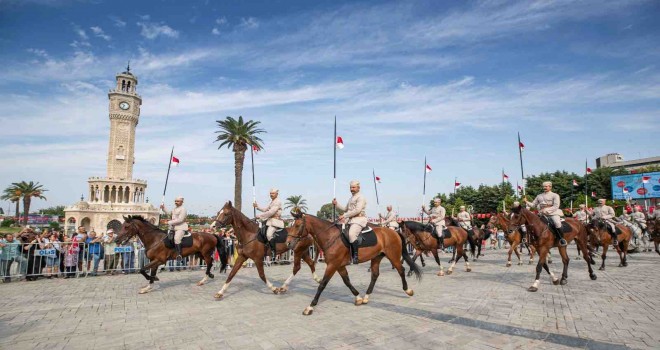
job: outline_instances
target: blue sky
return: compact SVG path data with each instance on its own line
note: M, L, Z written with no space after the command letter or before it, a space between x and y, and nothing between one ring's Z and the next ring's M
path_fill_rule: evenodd
M371 178L372 168L383 181L379 188L381 204L392 203L404 215L415 215L421 199L424 156L435 171L428 175L427 193L451 192L455 176L465 185L498 183L502 167L514 183L520 179L516 135L519 130L527 147L524 156L527 175L560 169L582 173L585 157L593 167L595 157L618 151L627 159L658 156L657 129L660 118L660 3L653 1L479 1L475 2L305 1L4 1L0 3L0 120L2 127L0 187L21 180L39 181L49 189L47 202L35 201L33 208L73 204L85 190L88 176L105 176L108 131L107 90L113 87L114 75L124 69L128 60L139 79L138 91L144 99L137 134L134 176L149 181L148 196L153 203L160 200L171 145L182 165L171 173L167 203L176 195L184 195L190 212L209 214L233 197L233 154L214 143L215 120L238 115L262 121L266 150L256 157L258 202L266 202L268 187L279 187L283 197L301 193L314 211L332 199L332 125L335 114L346 145L338 154L338 200L347 201L349 180L361 179L372 216L377 208ZM251 202L249 163L245 163L244 202Z

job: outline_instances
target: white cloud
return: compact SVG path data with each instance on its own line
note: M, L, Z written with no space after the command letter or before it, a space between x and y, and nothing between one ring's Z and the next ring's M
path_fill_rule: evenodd
M81 40L85 41L88 40L88 36L85 31L85 30L76 25L74 25L74 30Z
M97 26L93 26L95 27L90 27L90 28L95 35L96 36L101 38L107 41L111 41L111 37L104 32L103 29Z
M223 16L224 17L217 18L215 21L216 24L219 25L224 25L228 23L227 19Z
M162 23L144 22L138 22L137 24L141 29L141 35L146 38L151 40L161 36L172 38L178 38L180 33L167 25Z
M109 18L111 19L115 27L122 28L126 27L126 25L127 23L120 18L115 16L110 16Z
M220 35L220 31L218 30L219 29L214 27L211 32L214 35Z
M42 49L39 49L29 48L27 51L34 54L39 57L43 58L48 59L49 57L46 51Z
M255 29L259 27L259 21L254 17L249 17L247 18L241 18L240 23L237 27L244 29Z

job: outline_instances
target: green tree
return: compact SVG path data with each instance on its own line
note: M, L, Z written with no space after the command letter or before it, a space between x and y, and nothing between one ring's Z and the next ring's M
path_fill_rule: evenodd
M332 203L328 203L323 205L317 213L316 216L323 219L331 221L333 220L333 207ZM336 215L338 216L344 214L344 211L343 211L338 208L336 210Z
M59 216L64 216L65 214L64 210L66 206L59 205L61 206L50 207L43 209L39 210L42 215Z
M294 195L287 198L285 204L284 209L297 209L305 213L308 209L306 202L306 200L302 198L302 195Z
M24 222L27 226L28 216L32 198L45 199L47 198L43 196L43 192L48 191L48 190L42 187L44 186L32 181L28 182L22 181L23 182L13 184L20 188L24 211L25 215Z
M9 201L15 204L15 216L18 220L20 213L19 208L20 200L22 196L21 188L19 188L15 182L13 184L4 189L3 193L0 199Z
M229 116L224 120L216 120L219 130L216 131L217 136L215 141L220 143L218 150L224 146L231 148L234 153L235 165L234 207L240 211L242 204L242 173L244 165L245 153L249 146L254 146L258 149L263 149L262 141L257 135L266 131L257 127L261 122L249 120L244 121L241 115L237 120Z

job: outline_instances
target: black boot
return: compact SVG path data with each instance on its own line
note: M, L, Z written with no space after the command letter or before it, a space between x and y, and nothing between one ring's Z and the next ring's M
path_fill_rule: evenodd
M564 239L562 229L560 228L555 228L556 233L559 239L559 242L560 246L565 247L567 246L567 241Z
M612 242L613 246L617 246L618 245L617 234L615 233L610 233L612 237Z
M356 241L352 243L351 242L352 260L352 264L358 264L358 254L359 244L356 239Z
M181 244L175 244L175 248L177 252L177 259L182 259L182 251Z
M275 262L276 254L276 243L274 239L274 238L269 241L269 244L271 252L271 262L273 263Z

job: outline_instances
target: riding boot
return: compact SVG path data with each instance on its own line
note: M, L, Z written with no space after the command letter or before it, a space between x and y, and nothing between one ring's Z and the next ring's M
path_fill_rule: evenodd
M359 244L357 240L355 242L351 243L352 262L352 264L358 264L358 254Z
M555 226L555 232L558 238L559 238L559 242L560 246L565 247L567 246L567 241L564 239L562 229L560 228L556 228Z
M617 246L618 245L617 234L615 233L611 233L612 238L612 242L613 246Z
M269 244L271 252L271 262L275 263L276 253L276 243L274 239L274 238L269 241Z
M175 248L177 252L177 259L182 259L182 251L181 244L175 244Z

